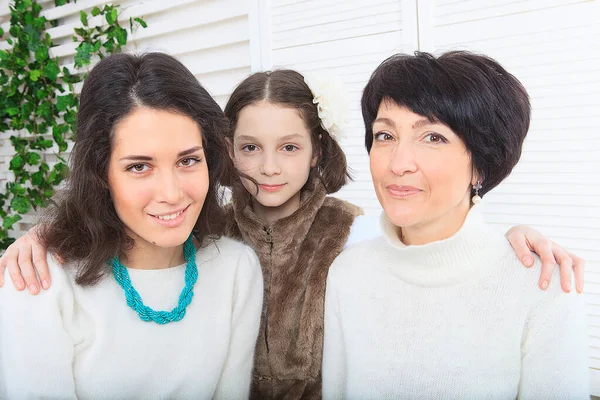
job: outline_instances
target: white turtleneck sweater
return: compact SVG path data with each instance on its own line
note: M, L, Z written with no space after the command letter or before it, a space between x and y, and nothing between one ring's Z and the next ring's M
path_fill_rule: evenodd
M329 273L326 295L323 367L323 399L329 399L571 399L589 399L588 379L587 336L583 295L562 293L558 272L546 292L537 288L541 264L537 259L534 268L524 268L505 238L484 223L476 206L469 214L462 228L451 238L419 246L406 246L399 240L397 228L383 215L381 219L383 237L350 246L334 261Z
M51 288L35 296L16 291L12 285L6 285L0 292L0 398L13 399L51 398L56 399L212 399L246 399L249 393L253 355L259 325L263 293L263 283L259 261L251 248L230 239L223 238L197 251L198 280L194 287L194 297L182 320L164 325L143 321L126 303L124 292L111 274L94 286L81 287L73 282L74 271L48 259L53 281ZM184 284L185 265L159 270L128 269L132 283L146 304L156 310L170 310L175 307Z

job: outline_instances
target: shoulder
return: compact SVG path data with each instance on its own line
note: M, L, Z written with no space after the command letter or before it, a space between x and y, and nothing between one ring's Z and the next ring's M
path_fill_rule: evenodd
M344 249L336 258L329 269L329 280L344 281L350 279L363 279L359 277L365 273L369 274L372 270L372 265L374 253L380 251L379 248L382 241L382 237L377 237L351 244Z
M558 301L577 301L577 298L584 298L574 293L566 293L562 290L559 265L554 265L548 288L544 291L540 288L539 283L542 270L542 262L538 256L534 253L534 264L530 267L525 267L519 259L514 250L503 234L498 233L494 243L494 248L487 252L485 262L489 265L487 279L495 281L500 290L507 291L520 299L522 306L529 305L536 308L540 306Z
M222 237L212 241L202 248L198 250L196 258L199 264L209 262L215 264L221 270L237 270L242 269L251 273L256 272L260 272L260 263L256 254L249 246L239 241L226 237Z
M53 303L57 303L66 298L73 296L74 278L75 271L68 265L61 265L52 255L48 255L47 259L50 275L52 278L52 285L47 290L43 290L38 294L34 296L29 294L27 290L21 291L17 291L12 284L5 284L0 291L0 309L4 305L10 307L17 307L21 306L26 307L32 306L32 311L38 310L39 304ZM7 270L5 272L5 281L10 282Z

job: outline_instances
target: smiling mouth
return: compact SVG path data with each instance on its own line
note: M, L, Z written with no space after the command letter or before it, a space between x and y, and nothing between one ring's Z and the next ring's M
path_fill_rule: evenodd
M259 184L260 189L264 190L262 191L273 192L277 191L286 185L284 184L273 185Z
M413 196L418 194L422 192L422 191L416 188L412 187L399 187L395 185L391 185L386 188L390 194L394 197L399 198L405 198Z
M149 214L153 217L163 221L170 221L175 219L185 212L189 207L189 205L183 209L174 213L168 214L159 215Z

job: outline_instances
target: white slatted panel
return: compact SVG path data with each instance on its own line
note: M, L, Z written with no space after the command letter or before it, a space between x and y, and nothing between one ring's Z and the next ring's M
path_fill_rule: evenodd
M428 12L432 16L419 26L428 50L465 49L482 52L495 58L522 81L531 96L533 111L531 128L525 143L522 159L510 177L484 199L487 220L506 228L516 224L528 224L537 228L570 250L587 259L585 288L588 303L592 384L593 394L600 394L600 174L600 7L600 2L571 0L529 0L508 2L501 0L434 0L419 2L419 13Z
M250 73L250 56L248 16L247 3L239 0L128 0L123 1L91 0L80 0L76 3L54 8L53 0L39 1L44 7L43 15L50 20L58 20L59 26L48 30L56 46L52 50L52 55L60 57L62 65L73 66L76 45L71 38L74 28L80 26L79 11L89 11L94 7L109 3L121 5L120 24L129 30L129 17L143 17L148 24L148 29L139 28L134 35L130 35L127 50L135 52L156 51L164 51L175 56L185 64L223 107L230 93L237 84ZM14 150L8 139L11 134L2 134L0 138L0 190L4 190L4 183L11 175L7 167ZM8 0L0 0L0 26L7 32L10 26ZM16 236L28 227L36 218L27 216L22 223L16 225ZM89 24L102 23L102 19L89 17ZM47 161L57 161L53 154L48 154ZM0 48L8 48L6 41L0 43Z
M407 46L406 35L402 27L408 23L402 21L402 6L399 0L376 0L368 2L357 0L305 0L272 0L271 7L272 60L275 68L280 67L292 68L304 73L325 73L340 76L347 86L351 101L349 119L343 147L347 155L348 162L354 173L355 181L335 195L361 206L369 213L378 213L381 209L373 192L369 170L367 154L364 145L364 128L359 105L361 93L370 75L378 64L388 56L402 50Z

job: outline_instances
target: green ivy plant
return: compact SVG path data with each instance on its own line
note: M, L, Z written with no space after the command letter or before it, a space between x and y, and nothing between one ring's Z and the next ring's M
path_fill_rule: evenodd
M74 29L73 41L78 42L75 58L75 71L60 66L58 57L50 57L51 49L54 45L46 30L56 26L56 21L49 21L41 15L42 7L34 0L14 0L10 5L10 29L5 33L0 27L0 40L4 39L12 48L0 51L0 132L10 134L10 141L15 151L8 168L14 173L14 179L6 182L4 190L0 190L0 250L6 249L14 240L8 232L29 211L46 205L55 192L55 188L64 180L68 172L67 163L63 155L74 138L78 100L74 92L74 85L86 77L77 72L89 65L95 57L102 58L107 55L120 52L127 42L129 32L118 24L119 6L107 4L100 8L95 6L90 13L80 12L81 27ZM146 29L147 23L141 18L129 19L129 27L131 32L140 26ZM51 164L45 160L52 148L58 161ZM99 17L103 24L88 24L89 17ZM54 0L55 6L63 6L72 0Z

